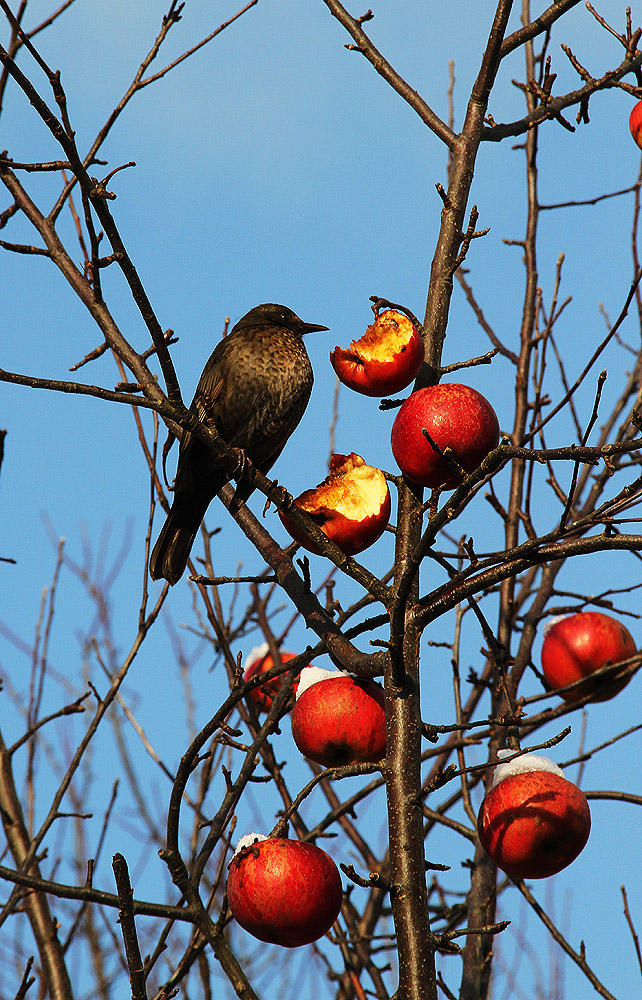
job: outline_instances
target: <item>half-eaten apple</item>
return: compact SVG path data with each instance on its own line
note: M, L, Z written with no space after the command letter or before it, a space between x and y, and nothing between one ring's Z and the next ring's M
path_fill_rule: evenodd
M395 310L387 310L377 315L374 322L360 339L352 342L349 349L336 348L330 355L330 361L340 381L355 391L368 396L382 396L396 393L407 387L417 375L424 360L424 342L420 332L408 317Z
M352 453L347 456L337 454L331 455L329 476L314 489L306 490L293 503L311 516L330 540L334 542L346 555L354 555L369 547L380 537L389 521L391 506L389 490L385 477L379 469L368 465L359 455ZM301 529L297 527L287 515L280 512L282 522L294 540L313 553L321 552Z

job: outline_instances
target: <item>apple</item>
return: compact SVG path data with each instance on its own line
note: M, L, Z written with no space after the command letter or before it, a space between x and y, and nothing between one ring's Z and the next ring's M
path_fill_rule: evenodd
M642 101L640 101L635 104L630 114L629 121L629 126L631 134L638 147L642 148Z
M252 649L245 662L245 668L243 676L244 680L248 681L258 673L263 673L271 669L274 664L269 652L269 648L266 642ZM285 675L280 675L255 688L250 692L249 697L258 711L268 711L284 680ZM296 654L280 650L282 664L293 658ZM293 683L292 687L295 692L299 682L297 677Z
M440 450L450 449L455 462L467 473L474 471L490 451L497 446L499 439L499 424L494 409L486 398L471 387L456 383L446 383L420 389L413 393L404 401L395 418L391 434L391 444L394 457L405 477L418 485L434 488L452 489L459 484L460 478L421 431L425 428Z
M541 654L541 663L544 676L549 685L556 690L585 678L590 678L593 673L610 663L615 664L629 659L636 654L635 643L629 631L617 620L600 612L586 611L552 620L546 628ZM561 697L568 702L573 702L594 691L589 701L603 701L611 699L628 684L632 676L630 672L620 676L606 674L569 691L561 691Z
M513 878L544 878L555 874L570 864L580 854L588 839L591 823L587 798L577 786L565 778L562 770L548 758L534 754L527 754L496 766L493 786L484 798L479 812L477 825L481 846L500 869ZM500 751L501 756L509 755L513 751Z
M314 489L307 490L294 500L295 505L310 514L330 540L339 546L346 555L353 555L362 551L371 545L380 537L389 521L391 507L389 490L384 474L378 469L368 465L359 455L352 453L348 456L333 454L330 460L330 472L327 478ZM294 540L313 553L319 554L320 550L311 542L302 530L295 526L287 515L279 512L282 522Z
M378 314L361 339L352 342L349 350L336 347L330 355L330 361L340 381L352 389L367 396L381 396L398 392L407 387L417 375L424 360L424 342L420 332L409 318L393 309Z
M291 714L292 735L297 746L303 755L326 767L340 766L357 762L378 762L386 756L386 721L383 688L373 680L360 678L344 673L308 666L302 671L296 701Z
M229 867L227 894L231 911L239 925L259 940L288 947L296 947L316 941L328 931L337 918L342 904L342 884L337 866L327 853L315 845L294 840L251 834L241 838Z

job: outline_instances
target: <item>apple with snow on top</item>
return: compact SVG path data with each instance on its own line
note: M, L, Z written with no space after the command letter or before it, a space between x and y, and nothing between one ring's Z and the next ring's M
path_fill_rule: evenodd
M274 665L267 642L252 649L246 660L243 678L246 682L259 673L264 673L271 669ZM258 711L268 711L284 680L284 674L270 680L251 690L248 696ZM280 650L282 664L294 658L297 654ZM293 683L292 688L295 692L298 684L298 677Z
M629 126L631 134L638 147L642 148L642 101L638 101L634 106L630 114L629 121Z
M330 472L327 478L314 489L306 490L293 503L311 516L330 540L334 542L346 555L355 555L372 545L384 531L389 521L391 506L389 490L385 477L380 470L365 463L364 459L355 453L346 456L333 453L330 462ZM319 554L319 550L286 514L279 512L282 522L294 540L313 553Z
M342 904L342 884L337 866L327 853L313 844L287 839L250 834L240 839L229 867L227 894L231 911L239 925L259 940L287 947L296 947L316 941L328 931L337 918Z
M456 383L445 383L419 389L406 399L396 415L391 432L391 444L394 457L405 477L418 485L433 488L454 489L462 479L457 470L458 465L466 474L474 471L499 441L499 423L493 407L483 395L471 387ZM444 453L448 448L454 463L449 463ZM433 443L422 433L425 428Z
M513 878L532 879L550 877L566 867L580 854L588 839L591 823L587 799L580 788L565 778L563 772L550 758L530 753L499 764L495 769L494 784L483 800L478 816L477 827L482 847L500 869ZM499 757L511 756L514 751L499 751Z
M425 354L423 338L413 322L406 316L395 310L387 310L378 314L361 339L352 342L349 349L336 348L330 355L330 361L340 381L355 391L368 396L382 396L398 392L407 387L417 375L423 363Z
M315 667L307 667L302 671L295 704L291 714L292 735L298 748L303 755L326 767L334 767L354 763L376 763L386 756L386 723L383 688L373 680L360 678L347 674Z
M573 702L592 692L590 701L604 701L612 698L627 685L634 674L630 672L618 677L617 671L591 679L591 675L610 663L615 665L636 655L635 643L629 631L617 620L600 612L586 611L552 620L546 628L541 654L541 663L544 676L549 685L556 690L586 678L586 682L568 691L560 691L561 697L568 702Z

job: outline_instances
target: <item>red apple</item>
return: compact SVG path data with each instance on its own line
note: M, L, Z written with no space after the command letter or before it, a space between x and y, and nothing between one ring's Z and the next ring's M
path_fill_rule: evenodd
M580 854L588 839L591 823L588 803L583 792L563 776L563 772L547 758L532 754L527 754L508 763L499 765L496 770L495 783L482 802L477 823L481 846L501 870L513 878L544 878L555 874L570 864Z
M610 663L615 664L629 659L637 653L634 641L628 630L614 618L599 612L585 611L552 621L546 629L541 654L542 671L547 682L555 690L585 678L590 678L593 673ZM572 702L582 698L591 691L595 690L589 701L602 701L611 699L629 683L633 673L626 673L618 678L617 674L605 674L560 695L565 701Z
M348 555L359 553L374 543L384 531L390 516L390 495L385 477L379 469L366 465L364 459L352 452L349 456L333 454L330 461L330 474L316 489L304 491L293 503L312 516L324 533ZM307 537L285 514L280 513L281 520L293 539L313 553L319 554L319 550Z
M330 361L339 379L350 388L368 396L380 396L395 393L407 387L415 379L424 360L424 342L420 333L409 318L395 310L386 310L378 315L361 339L352 342L349 350L337 347L330 355Z
M342 884L337 866L328 854L313 844L281 838L262 838L252 834L242 839L230 864L227 885L229 905L236 920L245 930L260 940L288 947L295 947L316 941L328 931L338 916L342 901Z
M357 762L378 762L386 756L386 723L383 688L375 681L317 668L306 668L301 674L299 690L291 716L292 734L298 749L307 757L326 767L340 766Z
M630 114L629 121L629 126L631 134L638 147L642 148L642 101L638 101L633 108Z
M499 424L494 409L486 398L474 389L462 384L446 383L419 389L406 399L397 414L392 427L391 444L395 459L405 477L420 486L451 489L459 484L460 478L421 431L425 428L441 452L449 448L456 463L467 473L474 471L490 451L497 446L499 439Z
M267 643L263 643L251 651L245 662L245 670L243 676L245 681L249 680L258 673L263 673L271 669L274 664L272 658L269 654ZM285 675L281 675L253 689L248 696L259 711L263 710L267 712L271 706L273 699L279 691ZM282 664L293 658L298 654L280 650ZM296 691L299 682L297 677L293 683L292 690Z

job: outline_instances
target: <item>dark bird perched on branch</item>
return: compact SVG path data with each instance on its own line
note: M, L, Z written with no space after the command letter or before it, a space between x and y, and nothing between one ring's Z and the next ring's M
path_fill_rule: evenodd
M323 326L305 323L287 307L275 304L262 304L250 310L215 348L202 373L190 409L204 425L215 429L227 445L240 449L264 475L269 471L303 416L313 385L312 367L302 338L306 333L328 329ZM205 443L185 431L181 440L172 506L150 557L150 574L153 579L163 578L174 585L184 573L195 536L212 499L229 480L230 475ZM250 483L240 480L235 497L244 502L254 490Z

